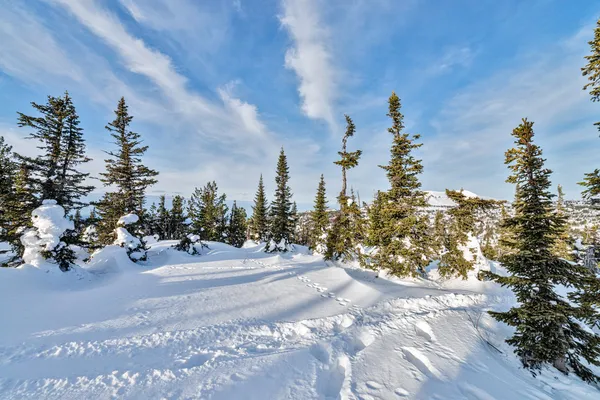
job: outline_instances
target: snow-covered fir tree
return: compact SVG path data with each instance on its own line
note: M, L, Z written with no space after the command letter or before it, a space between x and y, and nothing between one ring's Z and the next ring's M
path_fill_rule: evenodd
M382 167L386 172L390 187L386 192L381 192L376 201L380 201L380 225L375 234L378 236L378 248L366 258L365 265L375 269L385 269L398 276L414 276L424 273L426 267L429 263L433 254L431 239L428 233L428 217L419 213L427 204L418 176L424 171L421 161L415 158L412 152L422 146L416 142L421 136L416 134L411 136L404 132L404 117L400 111L401 107L400 98L393 92L388 101L389 109L388 115L392 121L392 126L387 130L393 137L393 143L390 151L391 157L388 165Z
M482 275L510 288L516 295L519 304L504 312L489 312L493 317L515 328L515 334L506 341L515 347L515 351L524 366L535 371L547 363L566 373L572 371L586 381L599 380L587 364L600 366L600 337L581 324L585 322L597 323L599 317L597 305L600 294L597 276L587 268L567 262L553 254L552 249L557 237L565 228L566 221L563 215L555 213L550 190L550 170L544 167L541 148L533 142L533 123L523 118L522 123L514 129L515 147L507 150L505 162L512 172L506 181L517 186L513 205L514 215L503 222L514 231L513 253L501 255L500 261L510 275L503 276L484 270ZM559 294L556 289L559 284L571 290L567 299Z
M319 253L323 253L326 247L327 229L329 225L329 217L327 210L326 186L323 174L321 174L314 202L314 207L310 216L310 225L309 248L313 251Z
M246 239L247 225L246 221L247 217L245 209L237 206L236 201L234 201L230 212L230 216L228 228L228 233L227 238L230 245L240 248L244 245Z
M97 227L100 241L105 244L109 244L115 240L114 232L117 227L117 223L122 216L129 214L134 214L138 216L144 215L144 206L146 190L157 182L156 177L158 172L149 168L142 163L142 157L149 147L142 145L141 135L131 130L130 125L133 119L129 112L125 99L121 98L115 111L115 119L106 126L117 146L117 150L108 152L109 158L105 160L106 166L106 172L100 174L102 183L106 186L114 187L114 191L107 192L97 204L96 208L101 220ZM141 225L139 221L131 229L139 230Z
M48 96L47 104L30 103L41 116L32 116L19 112L18 126L32 129L28 137L37 141L41 154L36 157L18 156L21 162L25 164L29 172L30 186L39 200L53 199L67 211L87 205L81 200L95 188L90 185L86 185L85 181L89 175L78 170L77 167L90 161L85 154L85 143L83 135L83 129L79 126L80 120L71 98L67 92L61 97Z
M227 225L227 214L228 208L226 204L226 194L219 195L217 183L213 181L208 183L201 189L196 188L192 195L189 204L189 215L192 221L192 229L193 233L199 235L201 240L225 242Z
M254 205L252 206L253 214L250 223L250 231L251 239L259 242L267 240L268 232L268 208L262 174L261 175L259 181L258 188L254 200Z
M292 219L292 193L288 183L289 181L289 170L285 153L283 148L281 148L277 165L275 181L276 186L275 197L270 208L270 213L269 230L267 244L265 248L265 252L277 252L275 251L285 252L290 249L293 232Z

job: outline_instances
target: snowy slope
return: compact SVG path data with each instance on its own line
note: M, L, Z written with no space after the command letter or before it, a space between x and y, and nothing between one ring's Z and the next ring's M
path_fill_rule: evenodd
M211 249L200 256L191 256L168 248L175 242L154 243L145 265L133 264L121 248L109 247L86 270L60 275L46 274L34 268L0 270L0 399L327 399L598 399L600 391L578 380L546 370L536 379L522 369L502 339L510 333L487 316L486 309L509 307L513 297L490 283L449 281L443 284L420 280L376 279L373 273L356 268L343 268L325 264L319 257L305 254L268 255L258 245L236 249L223 244L209 243Z

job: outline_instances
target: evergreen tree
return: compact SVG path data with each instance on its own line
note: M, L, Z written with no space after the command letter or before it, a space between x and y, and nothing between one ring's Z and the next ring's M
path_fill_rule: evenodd
M329 223L329 218L327 210L326 188L323 173L321 175L314 203L314 208L311 214L311 229L309 239L309 246L311 250L320 253L324 252L327 234L327 230Z
M498 260L498 251L496 243L496 230L494 224L487 224L487 225L483 234L481 247L482 253L487 259L492 260Z
M246 234L247 226L246 221L247 217L245 209L242 207L237 207L236 201L234 201L231 209L230 216L230 220L228 230L228 243L236 247L240 248L244 245L246 238Z
M291 243L298 243L297 238L297 231L299 219L298 211L296 202L294 201L292 204L291 212L290 217L290 225L291 235L290 239Z
M200 189L196 188L190 200L189 208L190 216L192 220L192 229L194 233L199 235L201 240L225 242L226 232L226 216L228 209L226 203L226 194L218 195L218 185L214 182L208 182L204 188Z
M74 229L75 233L79 236L83 231L84 226L84 222L79 209L77 209L74 214L72 219L74 224Z
M573 244L569 232L568 226L559 233L554 244L552 248L553 253L557 256L564 259L571 261L573 260ZM558 194L556 204L555 213L564 218L567 219L564 203L564 193L561 185L558 185Z
M261 174L257 191L254 201L253 212L250 224L251 226L251 238L254 240L259 242L267 240L268 232L268 220L267 222L268 212L267 201L264 187L262 174Z
M450 218L449 228L447 231L447 239L444 244L446 248L440 259L439 266L439 272L441 277L448 277L459 276L466 280L469 271L473 270L477 260L474 252L478 250L469 248L467 243L475 237L476 219L478 213L489 210L498 203L494 200L486 200L475 197L471 198L466 196L460 191L454 191L446 190L447 196L457 205L449 209L448 214Z
M144 213L144 205L146 189L157 182L155 178L159 173L143 165L141 158L147 150L149 146L142 146L141 135L132 131L129 127L134 117L129 114L125 99L121 98L115 111L115 119L106 126L118 147L116 151L107 153L111 158L105 160L106 166L106 172L101 174L101 180L105 186L114 186L116 191L106 193L102 199L97 205L97 210L101 218L99 226L99 236L102 243L109 244L114 240L114 230L117 226L117 222L121 216L132 213L142 217Z
M328 233L326 243L325 260L337 260L350 261L360 257L359 247L364 235L362 223L362 217L360 209L353 194L349 197L347 194L347 170L356 167L363 151L359 150L352 152L347 152L347 140L355 134L355 126L351 118L347 115L344 115L347 123L345 135L342 140L342 150L338 152L341 158L333 163L342 167L342 188L338 198L338 202L340 206L340 211L333 219L332 225Z
M28 168L24 163L21 163L14 179L12 191L4 201L3 224L6 223L2 228L4 231L2 240L9 243L15 255L8 263L10 265L19 265L22 256L24 248L21 242L21 236L25 230L31 226L31 213L38 203L30 186L31 181Z
M186 216L184 211L185 207L185 199L181 196L177 195L173 197L171 210L170 213L170 217L169 232L168 239L180 239L186 235L187 226L185 222L186 220Z
M433 244L433 251L437 259L441 259L446 250L449 246L448 241L448 235L446 227L447 222L444 213L439 210L435 212L431 235Z
M67 211L81 208L87 205L80 200L91 192L95 187L83 184L89 175L76 169L80 165L91 161L85 154L85 144L83 136L83 130L79 125L79 117L69 95L65 93L64 97L56 97L48 96L48 102L43 105L32 102L32 107L42 115L37 117L27 115L19 112L18 126L32 128L29 138L37 140L41 145L37 147L42 150L42 154L34 158L19 155L19 159L26 164L30 174L30 185L40 200L53 199Z
M372 204L367 208L367 228L365 244L368 246L376 247L380 245L379 237L379 233L383 227L381 216L382 201L381 200L382 195L379 190L374 197Z
M156 226L158 235L160 240L166 240L169 236L169 229L170 221L171 217L169 212L166 207L166 197L164 194L159 197L159 202L157 207Z
M15 180L17 171L17 166L13 158L12 147L5 143L3 136L0 136L0 242L7 242L8 240L7 234L11 226L8 207L12 205L11 199L12 201Z
M533 123L523 119L522 123L513 132L516 146L506 152L506 163L512 172L506 181L517 186L513 207L514 215L506 220L505 224L513 228L515 237L512 254L503 255L499 260L509 272L509 276L501 276L491 272L483 272L484 276L512 289L518 299L518 305L505 312L490 312L493 317L515 328L515 334L506 342L513 345L523 365L533 371L548 363L565 373L572 371L586 381L599 380L582 360L596 366L600 365L600 337L582 326L580 321L598 321L598 311L591 304L599 298L598 280L593 273L583 266L571 264L553 254L552 249L558 235L565 227L565 218L554 212L550 190L550 170L544 167L541 148L533 143ZM557 293L555 287L561 285L571 291L566 299Z
M582 69L582 75L588 79L588 83L582 89L588 90L592 101L596 102L600 101L600 19L598 19L594 32L594 38L589 42L591 53L584 58L589 62ZM585 198L591 198L600 195L600 169L596 169L590 173L586 173L583 181L578 183L586 188L582 193ZM600 129L600 121L594 124Z
M268 243L265 248L265 252L288 251L293 233L292 228L292 205L291 201L292 195L291 189L288 184L289 180L289 170L286 156L282 147L278 160L275 181L276 185L275 198L270 207L270 227L268 237Z
M404 127L400 99L393 92L389 99L389 111L387 115L392 119L392 127L388 128L388 132L393 135L393 143L391 149L391 158L389 164L381 167L385 170L391 187L387 192L382 192L380 196L381 208L381 227L377 233L379 244L377 252L367 259L365 263L368 267L376 269L386 269L398 276L418 275L424 272L432 257L432 246L431 239L428 234L428 217L419 212L427 203L418 178L423 171L421 161L415 158L412 153L422 145L414 142L419 139L421 135L411 135L403 132Z
M498 226L499 234L497 249L497 255L498 260L502 258L505 254L506 255L513 253L516 245L515 242L515 234L513 226L509 222L511 217L506 209L505 205L501 204L500 222Z

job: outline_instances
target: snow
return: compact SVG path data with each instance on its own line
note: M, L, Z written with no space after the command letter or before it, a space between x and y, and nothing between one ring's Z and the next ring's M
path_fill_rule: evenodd
M425 196L429 205L433 207L448 208L456 206L455 202L447 196L446 192L434 191L425 191ZM472 192L462 189L458 191L468 198L474 198L491 199L491 198L478 195Z
M515 303L512 295L492 282L477 282L471 277L460 286L453 280L441 282L424 279L397 279L349 265L336 266L296 245L296 251L268 254L262 245L249 242L240 249L211 241L200 258L171 248L178 241L162 241L152 244L143 267L130 260L125 248L113 245L96 252L85 266L85 274L46 274L35 268L0 269L0 398L39 399L373 399L598 399L598 389L547 367L536 379L524 369L503 340L513 332L487 315L489 309L506 309Z
M135 214L130 213L119 218L117 225L120 225L125 226L137 223L139 221L139 217Z
M22 236L20 240L25 248L23 258L25 265L32 266L50 272L55 272L60 271L58 266L43 257L42 252L53 250L59 246L64 246L61 237L65 231L74 229L73 222L66 218L64 208L56 204L56 200L44 200L41 206L32 211L32 216L31 216L33 228L26 231Z

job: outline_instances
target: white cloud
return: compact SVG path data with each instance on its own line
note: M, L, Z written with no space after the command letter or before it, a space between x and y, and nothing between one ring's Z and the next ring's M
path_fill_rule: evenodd
M338 73L333 65L331 53L327 45L328 35L327 29L321 23L315 0L283 0L283 14L280 18L281 23L288 31L293 41L293 47L287 50L285 58L285 66L295 72L299 80L298 90L302 100L302 110L309 118L325 120L333 128L335 127L333 105L336 98L337 87L336 80Z
M585 172L595 167L589 163L600 148L600 142L596 137L592 121L597 111L582 88L584 82L579 69L583 62L585 41L576 44L570 37L532 54L517 57L510 68L495 73L487 79L481 79L460 91L448 101L432 123L438 136L424 138L423 157L425 165L425 186L440 190L448 186L448 182L458 182L464 187L481 194L507 198L511 197L513 188L507 184L501 184L508 174L504 161L504 151L513 145L512 131L524 117L535 122L536 140L545 151L548 166L555 171L553 182L563 184L569 197L578 197L580 189L576 184ZM567 151L567 146L578 146L577 162L573 162L573 154Z

